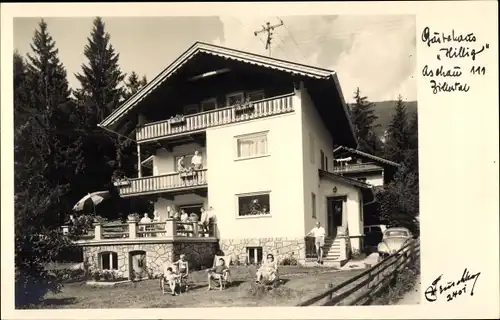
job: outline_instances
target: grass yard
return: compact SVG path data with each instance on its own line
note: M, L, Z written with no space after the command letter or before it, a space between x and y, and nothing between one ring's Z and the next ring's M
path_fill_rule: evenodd
M223 291L215 290L207 291L207 271L195 271L190 274L191 290L176 297L169 294L162 295L159 286L159 280L147 280L136 283L126 283L117 285L113 287L96 287L88 286L84 282L67 284L63 288L60 294L48 294L40 308L157 308L180 307L225 307L230 306L241 307L264 306L292 306L313 296L326 289L327 284L337 285L363 271L361 270L338 271L330 268L308 268L285 266L280 268L281 279L285 281L284 285L271 291L263 292L256 289L254 282L256 267L231 267L233 284Z

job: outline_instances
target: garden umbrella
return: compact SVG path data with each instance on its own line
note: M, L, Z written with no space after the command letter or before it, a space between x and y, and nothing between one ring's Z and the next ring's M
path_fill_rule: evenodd
M86 203L91 203L95 213L95 206L102 202L104 200L110 197L110 195L109 191L100 191L96 192L90 193L78 201L73 208L73 211L82 211L84 208Z

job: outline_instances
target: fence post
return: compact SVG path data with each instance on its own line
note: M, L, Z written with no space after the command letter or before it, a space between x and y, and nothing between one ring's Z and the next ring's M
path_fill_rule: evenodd
M94 223L95 232L94 237L95 240L101 240L102 238L102 231L103 233L102 227L102 223Z
M134 239L137 238L137 222L132 220L130 220L128 221L129 233L129 237L130 239Z
M198 223L197 222L193 222L192 224L193 228L193 237L198 237L199 235Z
M176 234L176 223L175 219L171 218L167 218L166 222L165 223L165 232L167 236L175 236Z

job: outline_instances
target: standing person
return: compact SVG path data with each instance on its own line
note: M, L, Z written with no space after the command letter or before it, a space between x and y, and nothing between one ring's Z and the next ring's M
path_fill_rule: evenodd
M305 236L313 235L315 239L315 246L318 259L317 261L319 264L323 264L323 248L325 240L325 236L326 232L324 228L321 225L319 221L318 220L315 227Z
M148 213L144 213L144 215L142 219L141 217L140 224L143 224L143 226L140 226L140 230L143 231L148 231L150 228L149 224L152 222L150 218L149 217ZM142 234L146 237L147 237L150 235L146 233Z
M186 171L184 160L184 156L182 156L178 159L177 164L177 170L180 174L181 173Z
M202 169L202 157L197 149L194 153L194 154L191 159L191 165L194 170L198 170Z

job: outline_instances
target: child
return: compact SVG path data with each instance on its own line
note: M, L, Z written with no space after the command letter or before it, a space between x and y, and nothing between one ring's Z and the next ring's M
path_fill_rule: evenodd
M257 271L256 276L257 276L256 283L258 283L265 282L266 284L273 283L277 280L277 273L278 269L277 264L274 260L274 256L272 254L268 254L267 256L267 260L263 264Z
M211 281L212 279L220 281L219 282L219 289L222 290L223 288L223 283L225 280L226 282L229 275L229 269L225 264L225 260L222 258L220 258L215 268L208 269L208 291L211 290Z
M177 295L176 288L178 282L179 276L180 275L175 274L173 271L172 267L168 267L164 275L164 277L168 283L172 293L170 293L174 296Z
M181 281L184 282L185 286L185 290L188 291L187 281L187 277L189 273L189 264L187 260L185 259L185 255L181 254L179 260L174 263L174 265L177 265L178 275L179 276Z

